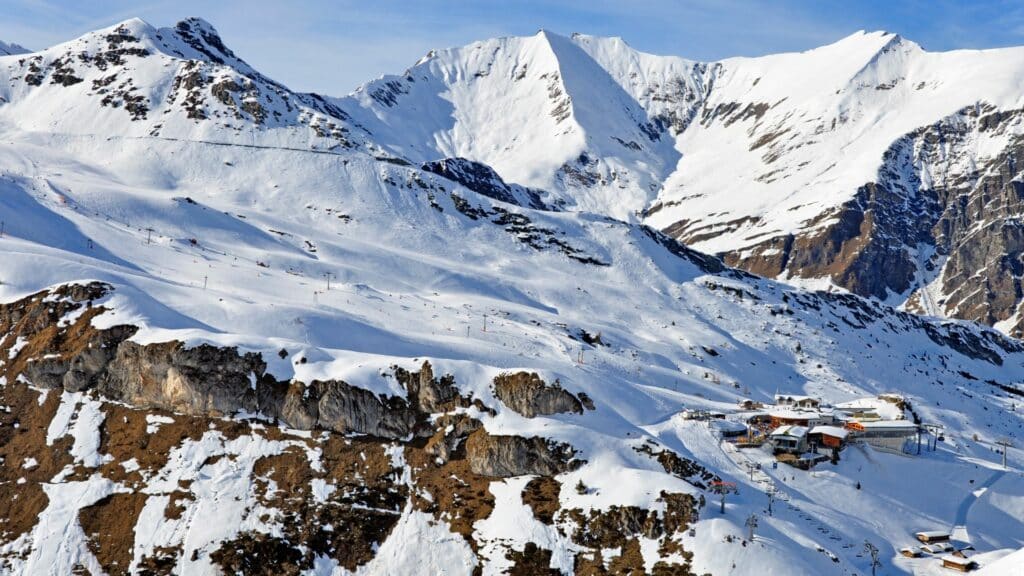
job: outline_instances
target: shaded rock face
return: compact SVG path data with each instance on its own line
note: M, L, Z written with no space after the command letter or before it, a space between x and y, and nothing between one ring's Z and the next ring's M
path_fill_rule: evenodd
M297 382L287 384L273 383L267 387L276 389L274 394L261 396L260 410L263 414L279 419L290 426L299 429L324 429L342 433L353 431L385 438L395 438L407 436L416 432L420 414L401 398L378 396L367 390L352 386L342 381L331 380L327 381L315 381L307 385Z
M258 354L248 353L241 356L235 348L221 348L205 344L192 348L185 348L180 342L140 345L130 341L123 341L116 347L116 353L99 379L98 391L108 397L141 407L156 407L191 414L224 415L242 410L253 412L257 409L255 379L264 373L266 366Z
M562 388L557 381L549 386L535 373L519 372L501 374L494 379L494 395L511 409L529 419L539 415L549 415L561 413L583 414L583 407L580 398Z
M131 326L116 326L102 331L91 327L91 319L106 309L89 303L106 295L110 288L99 283L86 286L62 287L52 292L43 292L11 304L0 305L0 327L8 335L0 343L7 350L19 339L26 343L13 360L5 365L7 378L12 381L22 374L37 386L74 392L94 388L106 397L138 407L165 409L191 415L221 416L239 412L260 413L301 429L319 428L341 432L357 432L387 438L405 437L415 432L424 412L440 411L441 399L451 400L458 392L450 375L442 379L446 387L433 379L428 363L415 375L427 384L410 393L415 403L396 397L383 397L340 381L315 381L310 384L279 382L266 373L266 364L258 353L240 354L236 348L205 345L187 348L180 341L141 345L128 340L137 330ZM60 322L76 313L73 323Z
M971 320L991 325L1011 320L1001 328L1014 337L1024 337L1024 318L1016 314L1024 296L1024 197L1020 175L1024 160L1023 110L1001 110L982 104L964 109L932 125L920 128L896 140L885 153L876 181L863 184L850 201L803 224L807 232L773 237L746 249L721 255L728 264L767 277L827 278L856 294L883 300L898 296L912 311ZM682 222L667 229L683 242L701 241L703 232ZM925 283L931 286L930 293L921 289Z
M547 208L537 190L509 184L504 181L490 166L464 158L456 157L424 163L421 168L425 171L436 174L462 185L468 189L500 201L525 207L543 210Z
M452 375L446 375L439 379L435 378L430 363L424 361L419 372L410 372L399 367L394 367L395 376L398 381L406 390L410 401L415 409L427 413L445 412L452 410L461 398Z

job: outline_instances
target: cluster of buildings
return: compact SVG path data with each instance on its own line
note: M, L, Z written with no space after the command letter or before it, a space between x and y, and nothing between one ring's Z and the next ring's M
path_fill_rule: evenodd
M949 569L961 572L968 572L978 567L977 563L967 555L968 550L974 550L969 545L958 549L951 541L951 534L946 531L923 531L915 534L915 538L924 544L919 546L902 548L900 552L904 557L915 558L920 557L925 554L935 556L945 554L939 558L943 567Z
M710 426L722 436L741 447L769 445L779 459L800 467L808 468L823 460L837 460L840 452L850 441L857 440L880 450L900 453L907 452L915 439L919 439L919 425L905 419L904 412L905 400L898 395L888 394L827 406L812 396L776 394L772 406L750 400L743 400L739 405L740 412L727 419L725 414L706 411L687 411L683 418L708 420Z

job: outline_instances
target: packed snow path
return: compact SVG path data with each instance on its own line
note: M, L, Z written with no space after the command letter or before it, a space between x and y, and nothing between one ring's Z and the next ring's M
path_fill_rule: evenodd
M967 493L962 500L957 510L956 516L951 531L951 535L956 539L965 542L971 542L967 525L968 515L971 509L977 502L988 490L1006 474L1007 470L996 470L990 477L983 482L975 489Z

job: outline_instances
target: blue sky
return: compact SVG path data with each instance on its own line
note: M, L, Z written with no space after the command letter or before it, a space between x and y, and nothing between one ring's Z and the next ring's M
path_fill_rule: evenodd
M1024 44L1024 2L1001 0L956 1L938 0L751 1L747 0L593 0L576 2L553 0L453 1L431 0L247 0L243 2L199 0L0 0L0 39L38 49L137 15L156 26L167 26L187 16L201 16L217 26L226 44L254 67L295 89L340 95L383 73L399 73L432 48L455 46L494 36L534 34L540 27L566 34L573 32L622 37L634 47L644 51L707 60L739 55L752 56L781 51L803 50L831 42L859 29L895 31L931 50L995 47Z

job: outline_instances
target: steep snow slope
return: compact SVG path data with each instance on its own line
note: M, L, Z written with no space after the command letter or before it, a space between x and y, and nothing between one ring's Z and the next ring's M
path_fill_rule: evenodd
M9 523L0 551L11 573L68 573L78 565L97 573L113 566L86 526L117 494L134 495L131 549L120 557L134 570L164 554L180 573L210 573L232 562L229 551L254 546L252 534L278 538L272 559L303 557L312 543L349 537L351 526L369 526L338 548L368 551L340 559L324 551L305 572L320 574L434 572L495 574L531 560L566 573L597 549L603 564L691 560L694 573L729 574L771 569L786 574L864 574L863 539L879 545L887 571L911 573L924 563L897 556L915 529L960 525L980 550L1021 547L1022 516L998 511L1024 509L1024 452L1009 450L1011 472L996 477L992 440L1022 435L1019 383L1024 377L1024 346L983 327L925 320L850 296L812 293L733 271L646 228L582 211L547 212L504 203L412 165L381 160L375 137L395 155L425 161L387 141L388 119L350 116L359 144L326 149L313 137L298 99L205 40L202 46L229 65L168 55L170 33L133 20L81 42L131 35L152 54L125 63L138 93L154 95L174 82L180 67L199 66L213 74L246 79L299 110L278 123L221 107L212 81L194 90L208 118L194 119L163 97L146 100L173 134L149 135L157 119L127 120L129 114L52 80L61 66L48 64L73 49L57 47L32 60L2 59L0 65L27 71L34 60L47 81L35 87L14 86L10 103L0 106L0 218L3 222L0 300L11 301L54 285L99 279L114 289L92 304L109 309L86 320L92 329L138 326L130 341L142 345L177 340L259 353L271 377L312 391L314 381L337 380L388 398L406 397L397 367L413 371L428 359L436 375L451 374L459 392L483 403L430 416L442 431L457 414L476 418L490 436L539 436L572 445L583 465L544 475L561 517L545 523L523 498L532 476L510 473L479 476L422 455L415 439L278 431L269 423L241 424L203 414L146 414L139 433L148 442L169 441L158 467L124 448L139 440L111 442L112 427L141 418L126 407L80 391L30 392L20 377L3 381L4 405L21 394L25 430L44 429L33 456L4 460L3 482L39 496L40 517ZM766 454L728 452L707 429L677 417L682 408L728 409L744 398L768 401L776 391L813 394L833 403L893 390L906 395L924 421L944 423L947 441L918 459L850 448L838 466L812 474L770 465ZM690 459L741 488L721 516L710 502L686 529L661 542L652 530L630 524L627 506L667 513L666 493L712 499L707 484L670 466ZM593 402L594 410L524 417L498 396L494 381L502 372L529 371ZM390 517L387 531L353 516L313 538L288 532L298 516L318 524L323 503ZM600 511L625 519L622 537L599 542L574 532L585 515ZM335 485L316 470L333 467L345 450L386 472L362 470ZM346 502L353 485L384 476L395 500ZM3 341L5 371L38 351L32 343ZM445 497L467 483L489 506L463 510ZM265 494L300 492L319 502L298 513ZM743 521L752 513L763 515L756 542L743 542ZM764 485L780 491L776 516L764 517ZM305 468L313 478L295 480L274 470ZM15 438L12 420L3 420L0 439ZM573 115L580 136L595 118ZM747 461L762 463L763 472L748 476ZM106 126L90 119L98 110L109 115ZM569 42L544 38L539 49ZM994 479L980 495L970 487ZM72 325L83 311L60 319Z
M670 139L663 139L648 113L575 41L543 30L533 37L495 39L455 49L432 52L401 76L387 76L363 86L353 95L336 103L373 134L375 140L397 154L419 163L447 157L464 157L493 166L505 180L549 191L548 203L627 219L644 206L679 158Z

